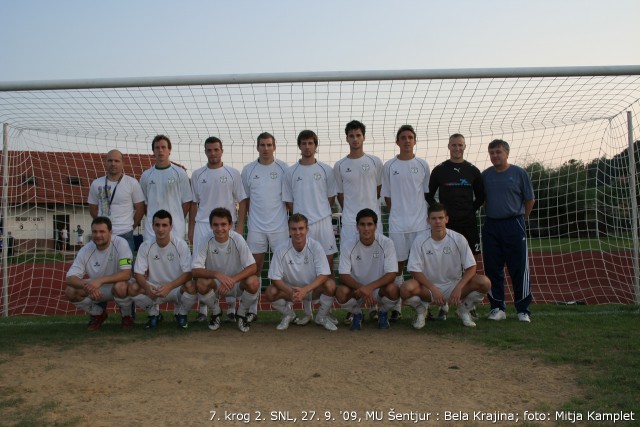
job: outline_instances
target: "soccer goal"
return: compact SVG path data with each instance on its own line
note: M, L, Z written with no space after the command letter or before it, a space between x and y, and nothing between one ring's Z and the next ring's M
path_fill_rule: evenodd
M533 179L537 200L529 225L529 262L534 301L544 303L639 303L638 276L638 144L640 104L640 66L557 68L428 70L230 75L76 81L0 82L0 119L3 129L1 218L3 315L77 313L63 298L64 276L77 250L91 238L87 197L90 181L104 174L103 154L115 147L125 153L125 173L138 177L152 163L151 140L157 134L167 134L173 141L172 161L183 166L189 174L206 162L202 143L209 135L223 139L224 162L239 169L256 158L256 136L266 130L277 138L276 156L290 164L298 160L297 135L302 129L312 129L319 135L318 159L331 165L348 153L343 126L353 118L366 124L365 150L386 161L398 153L394 137L399 125L412 124L417 132L416 155L426 159L432 168L448 158L448 136L459 132L466 137L466 158L482 170L490 165L486 145L496 137L511 143L510 162L525 167Z

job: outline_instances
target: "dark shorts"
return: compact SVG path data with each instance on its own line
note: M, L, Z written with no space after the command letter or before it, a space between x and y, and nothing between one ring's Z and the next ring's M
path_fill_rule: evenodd
M447 228L455 231L463 235L466 239L470 247L473 254L476 255L481 253L481 247L479 233L477 224L457 224L450 222L447 224Z

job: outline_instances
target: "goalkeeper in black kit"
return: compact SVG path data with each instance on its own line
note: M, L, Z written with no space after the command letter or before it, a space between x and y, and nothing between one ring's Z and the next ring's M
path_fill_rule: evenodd
M435 167L431 173L429 184L429 192L425 194L425 198L430 206L438 201L446 206L449 217L447 228L463 235L466 239L475 257L481 252L480 240L476 212L483 204L485 199L483 183L480 170L471 163L464 159L464 152L466 148L465 137L461 134L457 133L450 136L448 146L450 158ZM448 312L448 305L441 307L437 317L438 320L445 320ZM436 192L439 198L436 202Z

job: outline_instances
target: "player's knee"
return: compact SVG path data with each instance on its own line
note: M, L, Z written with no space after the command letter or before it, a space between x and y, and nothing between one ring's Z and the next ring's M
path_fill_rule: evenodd
M380 292L381 296L389 298L391 300L397 300L400 296L400 289L396 284L392 283L382 288Z
M69 286L68 285L65 289L65 296L69 301L74 302L80 301L81 298L79 290L76 289Z
M336 292L336 284L334 280L332 279L328 279L322 286L323 290L323 294L331 296L335 296Z
M488 293L491 288L491 282L489 278L487 276L483 275L477 275L479 283L479 292L486 293Z
M402 284L402 285L399 289L400 298L407 299L417 294L416 292L418 285L418 284L415 280L411 279Z
M335 297L338 302L338 303L343 304L347 302L350 299L351 295L351 289L345 285L342 285L337 288L335 293Z
M213 281L209 279L199 278L198 278L196 282L196 286L197 292L201 294L205 294L209 292L209 290L213 289Z
M259 281L257 276L251 276L245 280L245 290L249 292L250 293L256 293L259 289Z
M278 290L275 286L271 285L270 284L265 291L265 298L266 298L268 302L273 302L278 299L280 299L276 296L278 295Z
M126 298L127 296L128 283L124 281L119 282L115 283L112 289L112 294L117 297L120 298Z

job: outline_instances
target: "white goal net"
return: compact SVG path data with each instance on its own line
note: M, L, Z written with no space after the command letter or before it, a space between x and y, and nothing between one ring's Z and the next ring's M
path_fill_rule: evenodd
M482 170L490 165L486 145L496 137L511 143L510 162L525 167L532 177L537 201L531 216L529 254L534 301L540 303L635 303L638 297L637 246L638 209L633 189L639 178L632 173L639 160L636 143L635 163L630 154L630 130L638 139L640 67L605 67L589 69L519 69L295 74L66 82L33 82L0 85L0 122L5 125L2 173L3 315L77 313L64 297L64 276L80 246L78 226L84 231L81 241L90 239L90 217L86 200L90 181L104 174L102 156L115 147L127 155L125 171L137 177L148 166L152 137L166 133L173 142L171 160L185 167L189 175L206 162L202 142L211 135L224 141L224 163L239 169L256 158L256 135L270 131L277 138L277 157L291 164L298 159L297 134L304 129L314 130L319 135L318 159L331 165L349 152L344 133L345 123L355 119L366 124L365 150L386 161L396 155L395 133L401 125L412 124L417 132L416 155L427 160L432 168L448 158L448 136L461 132L466 138L465 158ZM60 230L64 227L68 233L67 242L60 242Z

